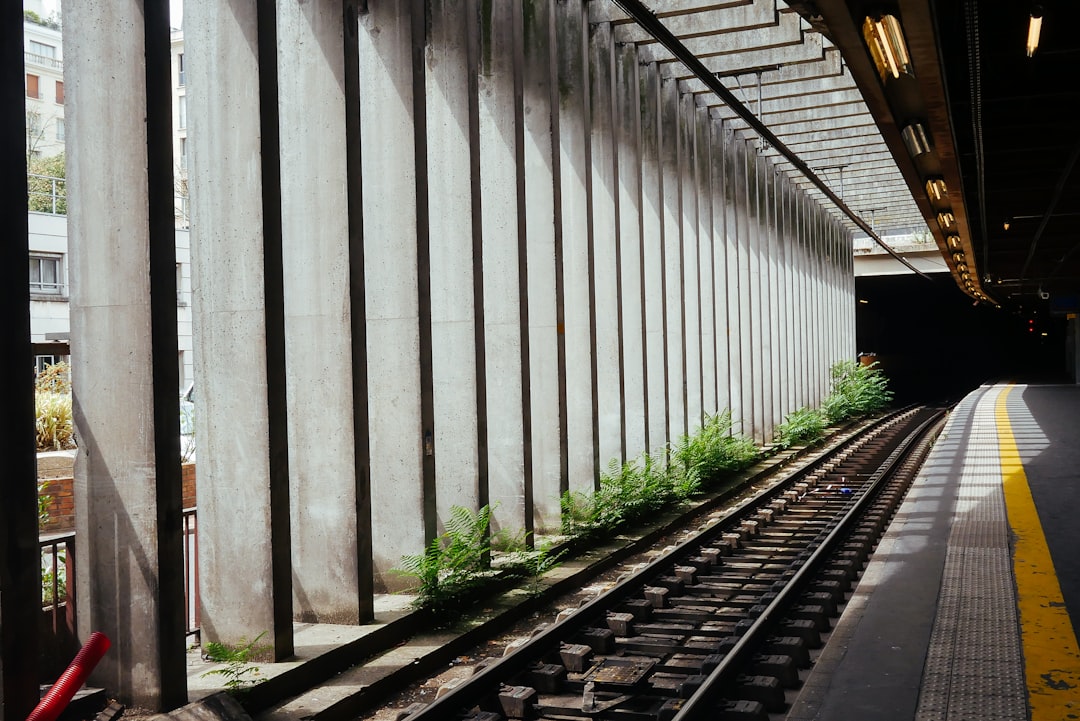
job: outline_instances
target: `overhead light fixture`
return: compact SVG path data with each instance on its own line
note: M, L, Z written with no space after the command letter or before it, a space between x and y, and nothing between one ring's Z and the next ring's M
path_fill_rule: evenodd
M951 231L955 223L955 217L951 211L944 211L937 214L937 218L939 225L943 231Z
M957 270L962 273L967 272L968 272L968 266L964 263L962 262L957 264Z
M1028 34L1026 46L1027 54L1029 58L1033 56L1038 47L1040 38L1042 21L1042 9L1040 5L1035 5L1030 13Z
M947 242L950 247L954 249L960 248L962 244L959 235L948 235L947 238Z
M939 178L931 178L926 181L926 189L928 197L932 200L939 201L945 198L947 194L947 188L944 180Z
M1010 227L1010 222L1009 220L1005 220L1003 224L1004 231L1008 231Z
M955 262L960 263L965 262L965 257L963 252L958 252L953 254L953 258Z
M902 128L902 137L909 153L914 159L931 151L931 147L928 134L922 124L918 123L913 123Z
M890 76L898 79L901 73L913 75L910 58L899 21L894 15L883 15L879 18L866 17L863 26L863 34L883 83Z

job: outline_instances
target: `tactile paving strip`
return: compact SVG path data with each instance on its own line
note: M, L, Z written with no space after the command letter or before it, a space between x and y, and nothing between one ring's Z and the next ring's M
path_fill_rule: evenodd
M974 411L970 439L960 477L960 486L945 561L944 574L915 721L1021 721L1028 718L1016 600L1009 543L1010 534L1002 486L995 413L995 406L1001 387L985 392Z

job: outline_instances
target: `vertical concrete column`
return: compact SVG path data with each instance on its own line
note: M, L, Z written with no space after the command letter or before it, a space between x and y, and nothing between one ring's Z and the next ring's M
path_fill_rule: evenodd
M727 344L729 359L729 394L731 415L734 432L742 432L745 412L743 399L744 387L742 372L742 332L743 306L747 303L740 292L744 286L742 274L743 259L739 231L739 215L741 187L739 180L741 160L737 152L737 140L730 126L725 126L721 121L721 132L724 150L723 164L724 172L724 211L727 293Z
M272 6L259 14L254 5L227 7L210 0L189 0L185 8L186 54L191 81L189 86L192 284L198 443L201 622L203 639L235 645L261 637L281 658L292 653L292 619L281 253L277 179L276 28ZM236 347L243 347L248 360L241 375L235 372ZM244 453L236 453L235 441L244 437Z
M742 415L734 418L736 424L733 428L747 436L753 436L756 428L755 404L757 379L754 372L755 339L754 320L757 308L756 287L752 263L754 251L751 202L754 196L751 172L752 168L745 140L736 135L733 145L736 153L735 176L735 210L739 248L738 257L739 338L741 407Z
M487 405L487 456L488 500L495 509L494 525L533 531L533 464L531 444L531 415L530 360L528 270L525 215L525 169L523 165L522 44L521 7L513 3L485 4L479 28L478 107L479 137L479 182L482 241L485 396L493 401ZM553 451L557 460L558 446Z
M781 388L781 414L783 418L796 409L795 400L795 384L792 372L795 361L793 350L795 346L793 341L795 328L792 310L792 278L790 262L791 217L790 212L791 184L785 176L777 176L778 194L778 230L777 261L778 276L777 319L780 326L780 350L779 355L781 366L780 380Z
M663 130L660 110L661 86L658 64L651 63L640 68L641 146L641 192L642 250L645 325L646 395L648 410L648 448L651 453L660 453L670 437L670 421L667 392L666 317L666 286L664 228L664 194L660 150Z
M277 63L279 104L282 248L285 314L294 613L297 621L358 624L371 606L371 599L361 599L358 554L360 535L368 532L358 524L358 479L354 421L349 234L350 230L346 144L343 0L313 4L279 2L277 17Z
M548 0L540 0L522 9L522 109L524 193L523 219L526 244L528 333L528 376L523 382L530 399L532 469L535 528L556 529L560 522L560 496L567 488L567 462L565 400L565 359L561 321L561 209L556 196L560 155L555 149L558 139L558 109L553 100L557 92L554 70L555 49L554 4Z
M0 376L8 380L8 390L0 420L0 457L5 458L5 471L0 477L0 497L4 498L0 513L0 721L21 721L28 717L40 699L37 663L39 645L38 632L41 612L35 444L32 420L36 413L32 379L28 371L33 365L33 356L30 338L29 287L25 270L29 261L26 160L24 143L25 105L22 3L7 3L0 11L0 156L7 158L0 170L0 197L5 198L5 240L0 246L0 337L5 338L5 352L0 355Z
M715 322L715 292L713 218L711 174L711 144L709 110L704 106L696 106L695 111L695 145L697 149L695 166L698 209L698 231L699 305L700 310L699 321L700 353L702 388L702 414L713 415L718 411L717 402Z
M699 263L697 155L701 150L697 147L695 95L688 92L679 96L679 173L682 208L680 219L682 238L682 249L683 323L685 383L684 393L688 431L693 432L701 427L703 419L701 349L700 267Z
M427 159L426 171L428 232L431 329L431 365L433 389L435 474L437 479L436 498L440 523L448 519L453 506L476 508L487 503L486 476L481 485L478 402L478 364L476 336L475 275L482 272L481 258L474 255L472 162L473 140L470 125L470 77L476 78L476 67L470 68L468 44L475 36L476 11L466 12L467 0L442 0L428 4L428 39L424 56Z
M614 95L614 50L610 23L599 23L588 28L588 77L589 137L591 184L591 229L593 264L596 387L600 469L606 469L612 460L622 463L625 458L624 425L622 390L621 303L617 177L613 105Z
M641 129L642 116L637 55L635 46L628 44L615 49L616 76L614 121L616 128L619 245L621 293L620 313L622 330L621 339L625 450L627 458L637 458L648 446L649 421L646 388L646 363L644 274L645 270L643 235Z
M594 294L590 224L591 182L588 109L589 81L586 51L587 40L586 17L582 0L569 0L555 5L556 68L558 95L558 146L560 174L557 178L561 215L562 279L561 285L565 340L565 392L569 489L591 491L596 487L599 459L597 418L595 336L592 322Z
M749 330L751 373L752 382L751 391L752 409L749 434L757 441L763 440L766 419L765 414L765 401L767 390L767 381L764 369L765 340L767 336L762 270L765 240L764 197L760 165L761 159L757 152L757 138L745 140L743 147L747 161L747 180L748 202L747 216L749 235L749 290L751 301Z
M771 410L769 414L769 426L765 440L772 441L774 428L783 421L786 410L784 404L784 395L785 385L783 379L784 354L782 317L780 313L780 290L781 282L779 262L781 243L781 236L778 170L770 163L766 161L764 170L768 199L769 228L768 237L768 315L770 342L768 354L765 361L769 370L771 397Z
M710 200L712 217L711 248L713 258L714 326L716 381L717 386L716 405L717 413L731 408L730 344L728 301L728 279L727 260L728 256L726 199L725 192L725 161L726 151L722 121L713 117L710 110L709 125L709 147Z
M793 265L795 296L795 309L796 346L798 350L797 367L797 386L798 392L797 403L799 407L817 407L811 400L808 388L809 345L807 329L808 301L805 282L805 240L806 224L804 194L798 192L793 201L794 229L793 248Z
M406 582L390 573L404 555L421 551L434 532L434 493L425 482L424 452L434 452L434 439L425 439L422 419L417 234L417 199L413 77L413 24L409 3L369 3L367 13L360 14L359 53L361 83L362 176L369 181L364 185L363 202L367 316L371 470L372 550L377 590L399 590Z
M824 212L816 203L812 205L811 248L810 263L814 314L813 312L812 339L815 362L815 405L820 405L828 393L829 381L829 374L827 358L827 341L825 333L825 317L827 310L824 302L823 281L822 247Z
M761 350L760 357L762 401L761 443L771 440L774 421L773 397L776 389L773 380L773 360L772 283L770 268L774 228L772 182L771 170L766 159L760 154L760 141L754 144L757 182L759 190L759 224L761 231L759 235L760 249L759 270L761 299L759 318L761 329Z
M682 184L680 160L680 95L677 79L665 76L661 81L660 113L661 131L661 161L663 205L664 273L666 313L665 324L669 426L669 441L674 441L688 432L686 397L686 366L684 328L683 254L682 223Z
M102 631L112 640L112 648L93 673L93 681L129 704L164 710L186 702L182 566L177 349L169 64L168 4L115 0L101 3L70 3L64 7L68 136L69 234L78 241L70 246L71 314L75 429L81 446L75 462L76 546L79 625L83 632Z

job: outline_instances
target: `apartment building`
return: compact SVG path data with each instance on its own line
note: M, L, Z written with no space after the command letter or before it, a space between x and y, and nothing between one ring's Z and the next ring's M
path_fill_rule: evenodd
M69 246L66 211L66 182L62 172L39 173L41 163L35 163L30 178L29 242L30 252L31 333L37 368L70 358L69 340L70 327L67 261ZM28 160L44 161L58 156L65 151L63 47L57 8L52 12L39 0L25 3L24 40L24 59L26 90L26 148ZM180 389L185 388L193 379L193 364L190 265L186 179L187 157L187 124L183 40L182 30L172 30L172 83L174 98L174 143L176 198L176 267Z

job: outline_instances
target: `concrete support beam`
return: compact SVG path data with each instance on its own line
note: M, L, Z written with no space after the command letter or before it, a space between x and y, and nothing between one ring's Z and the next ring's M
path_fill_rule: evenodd
M730 356L731 339L729 321L728 272L727 268L728 246L726 231L727 209L725 198L725 182L724 161L726 152L722 122L712 117L710 112L708 122L709 146L710 203L712 210L712 262L714 306L715 372L717 386L716 411L721 412L731 409L731 389Z
M277 18L278 48L277 59L281 161L281 211L286 343L294 618L304 622L355 624L370 618L372 610L371 592L362 578L370 575L369 558L359 559L359 548L366 548L367 519L359 519L360 492L354 416L352 318L348 154L341 152L347 145L343 0L314 4L280 3ZM364 367L362 354L356 366Z
M682 206L681 221L682 246L683 322L686 414L688 431L694 432L703 425L703 403L701 332L701 285L699 255L699 190L697 173L698 153L703 151L697 144L696 122L697 114L693 96L682 92L679 97L678 119L679 137L679 175Z
M40 563L38 535L35 439L31 420L35 414L34 390L26 370L32 367L29 288L25 270L29 261L26 164L25 159L25 102L22 3L7 3L0 12L0 154L7 159L0 170L0 197L5 198L4 224L7 238L0 246L0 336L6 339L4 353L0 355L0 375L11 383L0 419L0 457L5 458L5 471L0 477L0 495L4 500L0 512L0 721L23 721L39 702L38 653L38 633L40 614Z
M744 298L741 291L746 286L743 275L745 256L739 230L740 226L739 214L744 204L740 201L745 190L740 178L743 160L738 153L738 139L725 121L717 121L720 125L724 151L723 158L723 192L726 256L727 304L727 341L729 361L729 388L730 408L734 432L743 432L743 419L745 415L743 365L743 346Z
M534 391L530 386L529 281L525 195L523 83L523 20L520 6L509 2L487 5L484 11L491 14L480 23L479 67L474 70L477 78L479 137L479 179L482 244L485 396L492 401L487 404L487 423L483 435L488 439L486 460L489 501L494 508L495 526L534 531L534 460L532 444L532 399ZM558 496L557 486L546 491L551 497L545 505L548 513ZM553 452L557 474L558 449L556 432Z
M253 5L241 11L208 0L189 1L185 10L187 70L192 83L188 93L191 138L189 178L192 188L192 290L199 449L199 510L202 638L234 646L261 637L279 659L292 654L292 622L283 300L278 193L277 189L276 20L271 6L258 13ZM238 346L250 361L239 375L234 366ZM244 438L244 453L236 453L236 437Z
M66 56L81 60L66 67L69 201L68 232L80 240L70 248L72 346L79 348L72 365L75 429L81 445L75 467L76 546L79 626L83 633L99 630L111 639L112 648L93 673L93 682L110 690L125 703L166 710L186 702L181 520L175 260L171 136L171 98L168 3L116 0L91 4L69 4L63 8Z
M590 209L593 268L596 382L599 463L602 471L613 461L621 464L626 458L621 339L622 307L619 247L618 192L613 104L614 96L614 48L609 23L589 27L588 55L589 163L591 174L591 204Z
M631 45L615 48L616 66L614 120L616 127L619 245L621 297L620 310L625 452L628 459L637 457L648 448L649 410L646 388L647 360L645 337L646 326L644 278L645 266L643 236L641 126L641 89L636 51Z
M669 79L661 81L660 96L660 162L662 175L661 184L663 196L663 223L665 318L665 343L667 378L668 440L677 439L688 432L686 393L686 367L684 325L684 292L682 218L683 213L680 156L680 95L677 82Z
M450 517L452 507L478 508L488 503L486 463L481 477L480 456L486 460L486 408L478 408L478 389L486 390L485 379L477 373L483 369L483 336L477 337L477 328L483 325L482 291L483 277L480 249L480 224L474 225L474 204L479 202L473 182L473 166L478 130L475 110L476 46L476 7L465 0L443 0L425 8L428 37L424 52L425 83L424 126L426 133L426 176L419 179L426 184L428 235L428 278L420 277L420 284L430 283L431 374L432 372L436 502L440 526Z
M648 410L648 448L651 453L661 453L670 437L670 421L668 393L667 322L667 305L664 226L666 215L664 208L663 172L661 154L663 128L660 110L661 82L656 64L641 66L641 187L642 249L645 327L646 391Z
M581 0L556 3L555 11L556 65L558 96L558 146L560 174L557 178L560 208L562 280L561 286L566 360L565 366L568 479L570 489L591 491L596 487L600 465L598 441L596 382L595 329L592 322L595 296L592 241L590 234L591 186L588 99L587 29Z
M714 254L715 240L713 229L712 183L710 166L712 149L711 144L709 110L702 106L694 106L695 145L697 149L695 166L698 210L698 266L699 272L701 373L702 383L702 414L711 416L718 412L717 397L715 321L715 293Z
M558 87L554 71L555 59L554 3L546 0L536 3L536 12L522 14L523 55L522 70L524 205L523 211L526 240L529 375L525 382L530 395L532 442L532 469L535 527L539 529L560 527L559 498L568 488L565 337L562 321L562 232L559 178L561 157L558 147Z
M368 12L360 15L358 41L360 76L364 81L360 99L362 156L364 238L367 313L371 475L372 549L376 592L400 589L405 581L390 572L406 554L418 553L435 533L434 490L425 471L425 457L434 460L434 438L426 438L421 409L425 394L430 401L430 384L425 389L421 369L420 316L418 278L418 211L414 117L413 17L410 4L371 3Z

